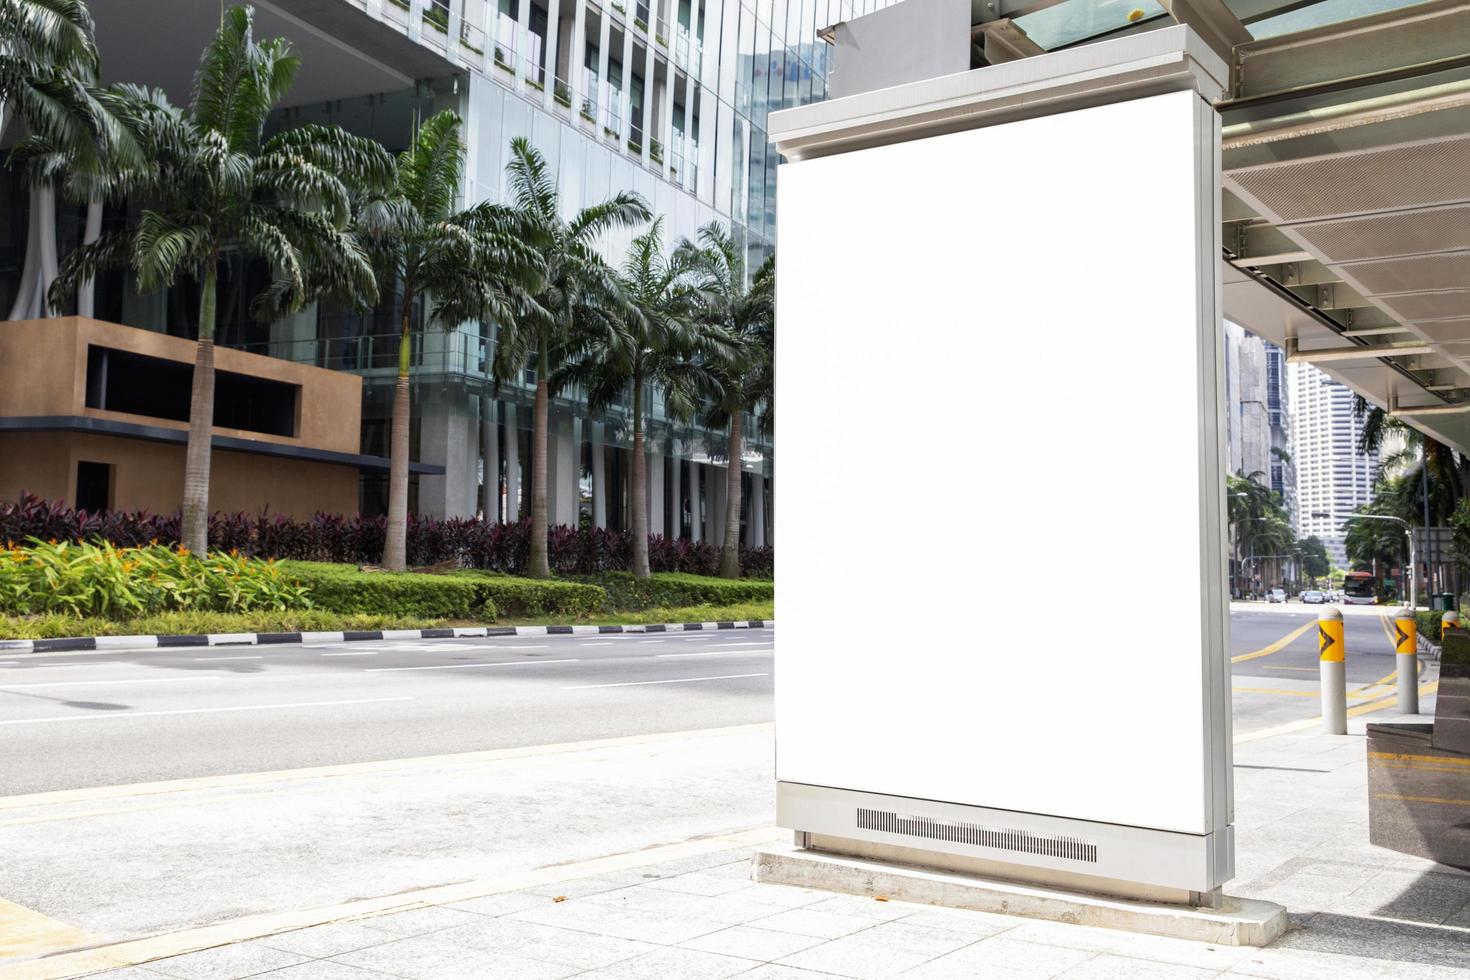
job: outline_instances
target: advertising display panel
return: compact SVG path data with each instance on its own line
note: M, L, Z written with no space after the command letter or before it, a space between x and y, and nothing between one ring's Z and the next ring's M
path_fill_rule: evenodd
M777 574L776 740L779 822L794 829L1204 891L1230 876L1230 709L1223 582L1222 340L1218 296L1218 119L1197 93L1180 91L782 164L778 178L777 507L782 528Z

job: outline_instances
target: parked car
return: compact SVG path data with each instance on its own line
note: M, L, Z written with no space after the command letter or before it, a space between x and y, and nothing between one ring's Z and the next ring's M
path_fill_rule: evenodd
M1302 593L1301 602L1309 604L1324 604L1327 600L1323 592L1315 590L1307 590Z
M1285 603L1287 600L1287 594L1283 588L1278 587L1270 589L1267 593L1267 601L1271 603Z

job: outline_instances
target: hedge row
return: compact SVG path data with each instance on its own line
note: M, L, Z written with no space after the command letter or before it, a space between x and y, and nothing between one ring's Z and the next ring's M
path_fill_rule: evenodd
M303 521L282 516L215 513L210 520L210 547L256 557L362 565L380 562L386 530L386 518L317 514ZM26 494L16 503L0 503L0 546L8 541L20 544L31 539L67 541L106 540L121 547L180 541L180 516L116 511L93 514ZM407 561L414 567L453 561L465 567L513 574L527 569L530 545L530 522L496 523L473 518L440 520L410 515L407 536ZM631 568L631 532L562 525L548 529L549 558L553 571L563 575L589 575ZM719 548L711 544L650 535L650 564L653 571L715 575L719 566ZM775 567L772 547L741 550L744 575L770 579Z
M610 572L587 578L605 590L610 608L617 610L639 610L658 607L675 607L704 605L727 606L751 602L770 601L774 599L774 583L767 580L721 580L679 573L658 574L651 579L641 580L626 572Z
M281 572L307 587L314 607L341 614L375 614L432 619L492 621L502 616L514 618L559 617L574 619L589 616L607 607L607 593L596 585L574 582L534 580L470 570L435 573L364 572L350 565L289 561L280 563Z

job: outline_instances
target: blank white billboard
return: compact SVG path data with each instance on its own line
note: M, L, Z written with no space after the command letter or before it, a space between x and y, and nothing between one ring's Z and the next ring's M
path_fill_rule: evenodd
M1218 261L1214 123L1205 102L1187 91L782 165L779 182L777 468L779 634L776 661L777 780L1196 834L1207 834L1228 822L1229 697L1224 659L1219 331L1213 264Z

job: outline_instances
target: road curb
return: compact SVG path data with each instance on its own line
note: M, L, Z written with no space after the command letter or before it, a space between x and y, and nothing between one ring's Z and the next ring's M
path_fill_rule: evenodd
M596 635L710 631L770 628L776 621L747 620L688 623L622 625L564 625L481 627L446 627L419 629L324 632L305 632L157 635L124 635L28 640L0 640L0 653L30 653L96 651L118 648L256 646L310 642L339 642L563 635Z

